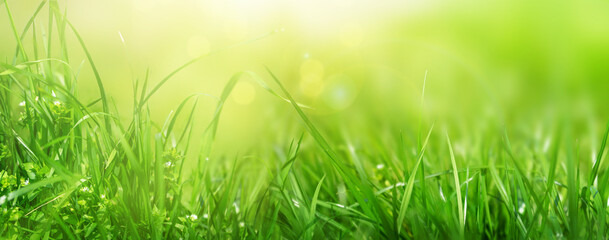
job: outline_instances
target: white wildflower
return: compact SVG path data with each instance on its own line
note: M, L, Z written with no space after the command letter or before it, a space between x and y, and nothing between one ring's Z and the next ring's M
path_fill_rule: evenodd
M526 205L524 203L520 203L518 211L520 214L523 214L525 210Z
M295 207L296 206L298 209L300 206L299 202L294 199L292 199L292 201Z
M235 206L235 212L238 213L239 213L240 210L236 202L234 203L233 204L234 208Z

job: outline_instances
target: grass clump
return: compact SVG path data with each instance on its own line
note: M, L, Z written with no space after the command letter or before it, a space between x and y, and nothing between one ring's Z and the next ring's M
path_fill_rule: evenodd
M82 38L60 10L56 1L42 1L21 33L15 26L8 3L3 1L17 45L13 60L0 65L0 237L11 239L321 239L432 239L496 238L537 239L571 238L605 239L607 229L607 182L609 175L602 163L609 127L596 141L600 141L600 149L577 142L570 123L541 128L551 141L546 145L537 137L520 134L511 142L507 130L482 127L459 139L460 151L448 133L421 119L418 130L373 129L365 138L347 138L352 129L320 127L307 115L308 107L298 103L271 69L266 73L241 72L232 76L218 98L213 97L217 104L211 119L202 133L195 133L193 124L204 124L196 119L194 113L203 94L188 96L160 126L153 121L148 101L174 74L201 58L187 62L154 85L150 84L149 75L133 84L133 111L126 122L120 120L116 106L106 94L102 79ZM251 76L266 91L291 105L304 124L291 139L272 145L263 145L243 155L214 152L213 147L223 108L234 86L244 76ZM79 70L71 67L66 39L74 34L92 69L100 97L92 102L81 102L78 90ZM43 9L48 9L49 28L45 37L46 46L38 44L41 37L32 22ZM591 170L581 166L582 149L596 152ZM264 79L273 80L280 91L274 91ZM31 48L23 44L27 35L33 39ZM291 123L272 123L285 128L287 133ZM202 140L200 146L191 146L195 137ZM51 52L52 41L59 41L58 48Z

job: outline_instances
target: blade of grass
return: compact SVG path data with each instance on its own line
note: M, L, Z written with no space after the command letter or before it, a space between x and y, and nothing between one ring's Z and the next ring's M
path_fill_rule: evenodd
M446 136L450 155L451 159L451 163L453 170L453 175L455 183L455 187L457 199L458 212L461 238L462 237L463 237L465 222L463 205L461 201L462 201L460 186L459 176L455 158L451 142L447 130L446 132Z
M29 61L25 50L23 46L22 41L17 31L13 17L7 2L7 0L4 0L5 9L6 9L11 28L19 49L19 51L21 54L23 61L25 62Z
M400 233L402 228L402 224L406 215L406 211L410 202L414 185L416 174L417 176L417 171L421 163L430 137L433 130L434 125L432 124L426 138L421 147L418 159L410 174L409 178L407 182L405 191L402 198L397 219L398 234Z
M609 122L608 122L604 133L603 136L600 148L596 156L596 157L592 170L591 174L589 176L587 185L592 187L598 175L598 171L601 164L602 158L605 151L607 140L609 133ZM599 183L599 185L604 184L606 183Z
M108 103L105 89L101 77L89 51L84 42L84 41L76 29L71 22L66 20L67 25L71 28L83 50L88 60L95 77L97 83L104 112L109 112L109 107ZM109 121L106 121L107 129L109 130L111 129Z
M38 14L43 8L46 4L46 0L43 0L38 6L36 10L32 16L30 18L26 24L26 25L20 36L20 39L23 39L31 26L35 26L33 24L34 20ZM17 47L16 51L15 49L15 54L13 60L13 64L16 64L16 62L19 56L23 49L18 46ZM37 43L34 43L34 47L36 44Z
M567 173L567 183L568 187L567 191L568 203L569 234L569 239L575 239L579 238L579 198L578 173L579 164L578 163L577 157L574 152L572 144L568 144L567 149L567 161L566 165Z
M271 31L248 40L241 42L222 48L218 49L194 58L180 66L163 78L160 82L156 84L146 96L140 101L140 106L137 108L141 108L148 101L150 97L160 89L162 85L163 85L176 74L185 68L200 60L212 55L220 53L240 46L254 42L267 37L277 32L275 31Z

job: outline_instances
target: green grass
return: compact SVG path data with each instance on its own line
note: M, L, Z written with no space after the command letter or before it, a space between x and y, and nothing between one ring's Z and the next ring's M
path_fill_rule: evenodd
M176 73L208 55L188 61L154 84L147 71L145 79L133 82L133 111L126 122L120 119L116 105L107 95L102 74L97 69L83 38L60 10L56 1L43 1L21 32L15 27L8 1L3 1L17 46L12 61L0 63L0 237L11 239L365 239L454 239L477 238L550 239L606 239L608 183L609 174L603 160L609 127L602 133L590 132L599 147L575 137L577 130L566 117L541 129L549 141L547 147L539 137L509 131L511 126L475 130L458 138L461 150L457 150L453 133L461 131L448 124L434 124L421 115L416 122L407 121L402 129L377 126L372 116L367 116L368 134L351 134L359 129L333 128L319 124L310 115L315 109L299 103L269 65L268 72L257 73L246 71L233 74L218 98L203 93L189 96L161 123L155 123L150 116L154 109L148 102ZM282 104L290 104L300 122L267 121L294 135L282 142L262 143L256 149L238 154L213 151L222 111L233 88L246 75ZM75 37L86 57L99 90L99 99L90 103L82 102L77 89L80 69L71 68L66 38ZM194 119L199 101L215 101L216 107L209 121ZM46 37L32 23L45 7L50 15ZM593 166L582 165L584 149L596 153ZM204 132L195 132L194 124L206 124ZM33 40L32 46L23 45L29 35Z

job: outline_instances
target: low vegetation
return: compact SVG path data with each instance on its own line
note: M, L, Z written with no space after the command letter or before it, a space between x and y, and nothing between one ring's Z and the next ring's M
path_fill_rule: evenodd
M108 97L101 77L83 39L59 9L56 1L42 1L23 30L15 28L8 3L3 2L13 33L2 33L18 42L12 61L0 63L0 237L10 239L430 239L493 238L536 239L605 239L607 235L608 173L602 163L608 131L588 133L592 140L579 141L577 130L567 118L539 128L512 132L509 127L493 125L470 130L456 141L450 137L455 132L464 131L428 121L422 116L418 122L407 121L402 129L377 125L373 116L364 116L369 126L365 129L321 127L309 115L311 109L294 99L270 67L265 73L235 73L217 99L203 95L183 96L184 100L161 124L153 122L149 100L172 76L198 59L191 60L161 80L133 80L133 111L130 116L119 116L115 104ZM213 145L223 108L235 84L247 74L280 103L290 105L300 122L271 122L287 133L297 132L283 142L257 146L255 150L237 155L214 151ZM100 98L92 102L82 102L78 92L79 72L70 62L66 38L76 37L88 59L84 67L92 67ZM213 117L206 121L193 118L197 103L204 100L217 102ZM48 9L51 20L45 41L32 23L39 13ZM594 153L593 165L581 164L584 151ZM193 124L207 124L204 133L193 132ZM361 131L365 137L349 137L352 131ZM34 38L33 45L26 46L22 39ZM52 41L59 41L58 47L50 51ZM201 144L192 144L194 139L201 139Z

